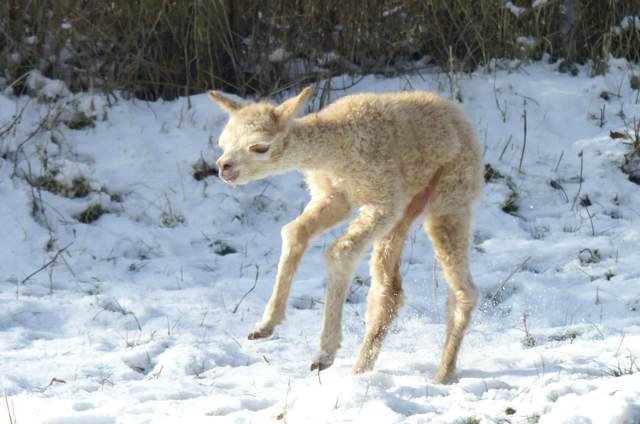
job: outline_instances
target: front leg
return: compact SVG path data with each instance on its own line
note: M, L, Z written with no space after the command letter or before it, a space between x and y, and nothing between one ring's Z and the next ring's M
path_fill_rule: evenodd
M361 208L358 216L351 224L345 234L335 241L327 251L325 256L328 275L328 281L326 293L324 321L320 342L320 353L312 362L310 366L311 370L328 368L332 363L342 340L341 323L343 307L358 261L366 247L374 240L387 233L396 221L398 213L392 204L382 206L366 205Z
M333 193L317 198L313 198L299 217L282 228L282 250L278 267L277 276L272 295L265 309L262 320L247 337L251 340L267 337L271 335L276 325L284 321L287 302L293 278L302 257L311 239L315 237L344 220L350 215L351 208L345 196L340 193Z

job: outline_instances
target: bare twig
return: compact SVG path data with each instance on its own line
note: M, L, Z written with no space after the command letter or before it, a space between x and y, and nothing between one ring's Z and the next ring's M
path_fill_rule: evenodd
M10 402L7 395L6 390L4 394L5 403L8 415L9 420L9 424L17 424L17 420L16 418L14 405L12 401Z
M225 331L224 330L224 334L231 338L233 342L235 342L238 347L242 347L241 343L238 340L238 339L231 334Z
M554 169L554 172L557 172L560 164L563 158L564 153L564 149L561 153L559 158Z
M591 227L592 231L592 236L596 237L595 236L595 230L593 222L593 216L595 216L591 214L587 206L585 205L583 205L584 209L585 209L590 222Z
M36 390L42 393L43 393L48 390L47 389L51 387L55 384L64 384L68 383L65 380L57 378L58 377L53 377L50 381L48 385L41 387L36 388Z
M289 394L291 391L290 377L287 386L287 390L285 396L284 408L283 412L279 414L276 418L278 420L284 420L284 423L286 424L287 422L286 416L288 411L288 400Z
M7 89L11 89L20 82L25 79L29 77L32 71L28 71L24 73L10 84L7 88Z
M256 269L256 273L254 282L252 287L245 293L243 295L233 309L232 312L234 314L236 313L240 305L246 297L247 296L254 290L257 284L259 276L259 266L255 265Z
M497 69L494 68L493 89L494 97L496 106L499 111L502 118L502 122L506 124L507 118L507 103L505 99L504 103L504 107L502 107L498 98L498 89L496 88L497 74Z
M583 179L583 151L579 151L581 152L577 155L580 157L580 168L579 181L579 185L578 190L574 198L571 209L574 209L577 201L581 192L581 190Z
M506 150L510 144L512 139L512 135L510 135L498 159L498 160L502 160L503 156L506 151Z
M368 399L369 391L371 382L369 381L368 381L366 386L364 395L357 415L359 416L364 406L364 405Z
M521 270L532 257L530 256L522 261L519 265L512 270L509 274L500 284L486 304L482 311L485 312L488 310L489 306L493 304L506 285L506 284L517 272Z
M21 120L23 114L25 110L30 103L32 99L28 99L19 111L18 109L15 114L9 122L0 127L0 138L1 138L10 133L15 136L15 130L19 124ZM17 104L15 108L17 109Z
M523 105L524 108L522 118L523 116L523 142L521 154L519 163L518 172L521 173L522 171L522 164L525 152L527 140L527 100L525 99L524 98Z
M561 192L566 203L567 201L568 203L568 196L566 192L560 183L556 180L551 179L549 184L553 189L558 190Z
M59 118L62 113L63 109L55 107L55 105L50 104L48 108L47 113L44 118L42 118L37 127L29 133L29 134L23 141L19 143L15 151L15 155L14 159L12 175L16 177L17 172L19 156L22 150L27 143L43 131L47 129L51 124L57 122Z
M527 311L522 314L523 330L525 334L525 338L523 340L523 347L528 348L534 347L536 344L536 340L531 334L529 331L528 323L528 319L529 315Z
M625 336L625 334L623 333L621 338L620 343L619 343L615 353L614 356L618 356L619 353L623 342L624 342Z
M49 261L33 272L23 279L18 285L19 288L22 284L23 285L30 279L57 261L58 257L68 249L73 243L72 242L60 249L59 249ZM17 288L16 292L16 296L18 296L18 288Z

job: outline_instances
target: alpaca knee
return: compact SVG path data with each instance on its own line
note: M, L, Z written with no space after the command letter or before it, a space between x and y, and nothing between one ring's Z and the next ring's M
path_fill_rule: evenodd
M392 294L392 298L394 299L394 310L396 311L396 315L400 308L404 305L405 301L405 297L404 290L401 288L396 288Z
M349 240L338 240L329 247L325 253L325 264L330 276L330 281L332 275L340 279L345 279L349 280L352 276L350 274L354 272L355 264L357 260L357 253L353 242Z
M390 287L375 287L375 286L370 289L369 300L369 306L368 319L378 316L382 317L384 321L393 321L397 316L399 310L404 303L404 293L402 288Z
M303 251L306 249L309 239L309 235L302 225L295 221L283 226L281 230L281 235L283 242L283 248L287 249L292 253L296 251Z
M479 296L479 291L475 286L471 286L464 289L458 289L455 293L456 303L461 309L468 310L473 310L476 306L478 302Z
M354 250L354 244L352 241L348 240L339 239L332 244L327 250L325 254L325 260L330 263L338 263L343 262L351 256L353 255Z

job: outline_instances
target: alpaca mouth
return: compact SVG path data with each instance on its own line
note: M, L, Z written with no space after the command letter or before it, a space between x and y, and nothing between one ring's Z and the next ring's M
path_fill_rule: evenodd
M231 183L234 181L238 178L240 173L239 170L233 170L229 171L223 171L220 175L224 182Z

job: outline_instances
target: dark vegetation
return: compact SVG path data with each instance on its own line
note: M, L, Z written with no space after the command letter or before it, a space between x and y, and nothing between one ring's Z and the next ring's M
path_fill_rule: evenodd
M88 206L80 212L73 217L81 223L89 224L99 219L100 217L108 212L104 207L99 204L95 203Z
M196 162L192 166L192 175L195 180L200 181L208 177L213 176L218 176L218 169L211 165L202 157Z
M4 0L0 6L0 71L17 94L24 90L25 73L36 68L48 77L64 81L74 91L98 89L110 95L118 91L143 99L171 99L177 96L217 88L242 94L270 95L294 85L342 74L406 72L434 64L453 71L468 70L489 64L492 58L541 59L546 53L551 60L558 60L562 71L577 73L576 63L590 62L594 73L606 72L609 55L624 57L636 61L640 58L640 29L624 18L640 15L640 1L586 0L474 0L429 0L419 1L373 0L344 1L256 0L124 0L102 1L68 0Z

